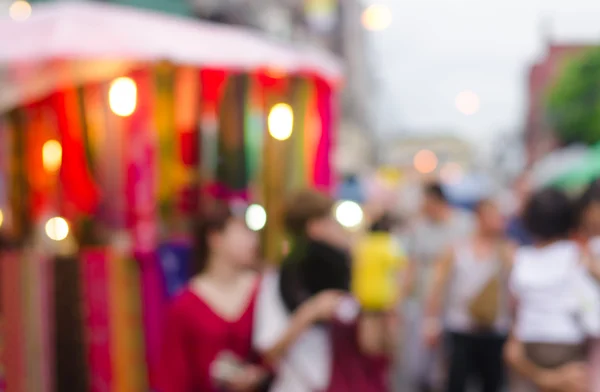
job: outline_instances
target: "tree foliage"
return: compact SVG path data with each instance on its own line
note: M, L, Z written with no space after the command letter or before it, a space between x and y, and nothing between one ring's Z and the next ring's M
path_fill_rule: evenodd
M580 142L588 144L592 144L600 141L600 48L595 48L586 52L581 56L573 59L567 63L560 76L550 90L546 102L546 114L550 123L560 140L566 143Z

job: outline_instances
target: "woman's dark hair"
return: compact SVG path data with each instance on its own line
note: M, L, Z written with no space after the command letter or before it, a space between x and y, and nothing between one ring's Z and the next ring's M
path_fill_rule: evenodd
M574 221L573 204L567 195L562 191L552 188L547 188L534 193L527 202L522 216L523 222L526 228L535 239L545 241L562 239L568 237L573 226Z
M445 193L441 184L437 182L431 182L427 184L426 184L424 188L424 192L425 196L430 197L438 201L443 202L448 202L448 199Z
M210 207L206 207L206 210L201 212L195 222L193 234L193 246L194 250L192 255L191 272L192 276L203 272L206 267L210 251L209 246L209 239L212 234L222 232L226 227L233 215L231 210L227 204L220 202L210 203Z
M392 231L397 224L397 220L391 214L385 214L372 224L370 228L370 232L381 232L388 233Z
M600 178L590 184L584 192L577 201L575 212L576 225L580 225L583 221L583 218L586 211L592 204L596 203L600 203Z

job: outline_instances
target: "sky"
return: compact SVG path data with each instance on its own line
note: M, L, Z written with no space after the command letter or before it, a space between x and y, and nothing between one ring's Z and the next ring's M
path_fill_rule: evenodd
M375 114L380 134L397 136L407 132L455 133L474 142L485 143L495 139L499 133L516 132L522 127L526 105L526 77L529 66L544 54L545 42L544 35L551 36L555 42L592 42L600 40L600 1L596 0L379 0L377 4L387 5L392 14L392 23L386 30L368 33L369 50L373 54L370 66L376 79L378 93ZM455 97L464 90L474 91L480 98L480 110L476 115L466 116L455 108Z

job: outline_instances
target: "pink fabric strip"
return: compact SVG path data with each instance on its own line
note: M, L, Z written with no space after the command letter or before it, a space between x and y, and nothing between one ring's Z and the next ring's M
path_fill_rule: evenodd
M140 265L141 274L140 276L144 326L146 337L145 345L149 376L150 388L156 388L157 384L156 376L160 358L160 352L162 332L162 321L165 309L166 301L166 290L164 284L164 280L161 273L158 256L154 253L135 255Z
M332 108L333 102L333 96L331 87L324 81L316 78L317 110L321 126L320 139L318 143L315 161L314 176L314 185L319 189L327 192L331 191L333 175L331 166L332 140L333 112Z
M88 364L90 372L90 392L103 392L110 391L112 386L112 370L110 346L110 329L108 293L108 256L105 250L98 249L82 251L82 270L84 286L84 305L86 309L85 316Z

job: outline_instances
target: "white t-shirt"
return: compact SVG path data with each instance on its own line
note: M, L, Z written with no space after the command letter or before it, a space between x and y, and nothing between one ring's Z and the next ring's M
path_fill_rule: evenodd
M326 390L330 380L332 351L328 332L325 326L315 326L305 332L288 351L286 356L279 365L274 383L270 390L272 392L312 392L316 390ZM282 300L279 289L279 274L274 271L265 272L259 291L256 304L253 337L253 346L259 352L264 352L277 343L282 337L289 325L289 314Z
M592 336L600 336L600 294L593 279L581 264L580 252L577 244L570 241L561 241L542 248L522 247L517 252L510 280L510 288L517 301L517 310L515 332L518 339L524 342L577 344Z

